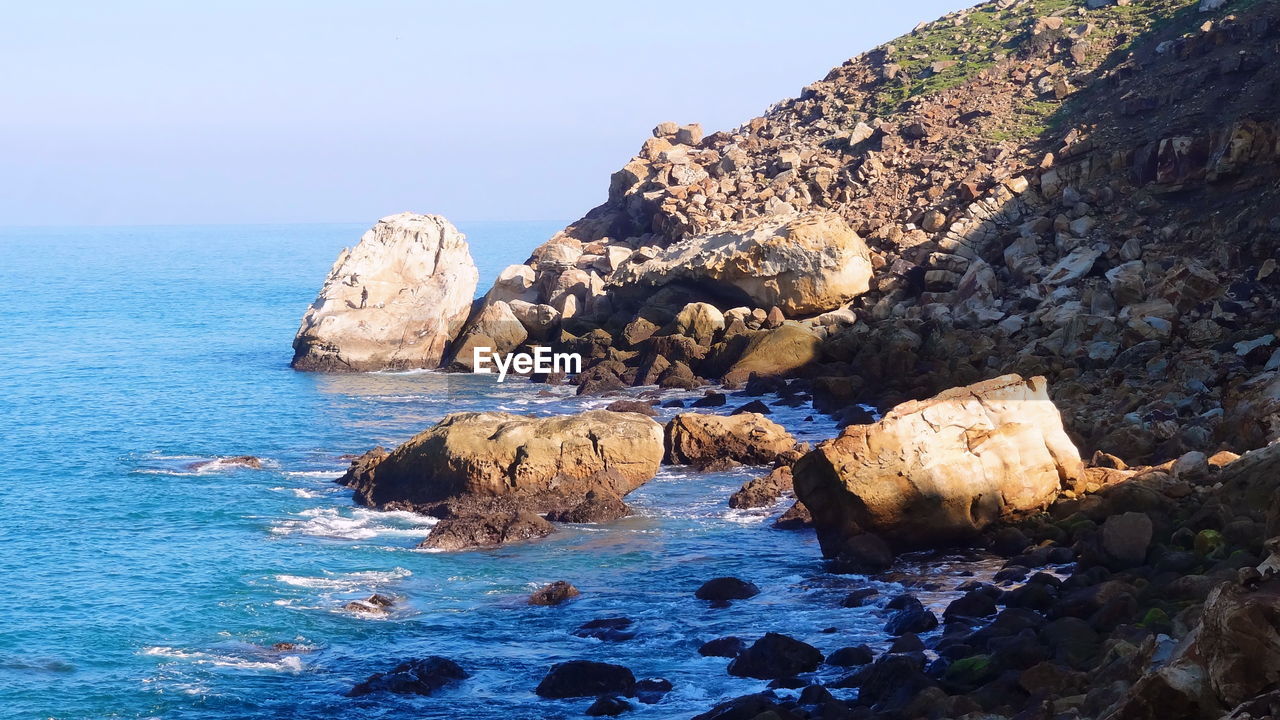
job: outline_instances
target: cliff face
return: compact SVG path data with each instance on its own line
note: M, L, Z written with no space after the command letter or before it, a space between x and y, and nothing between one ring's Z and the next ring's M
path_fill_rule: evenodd
M834 410L863 401L883 407L1007 372L1049 376L1067 425L1082 446L1137 458L1172 457L1190 449L1255 447L1279 435L1280 354L1275 355L1277 202L1280 10L1275 2L1228 2L1207 13L1187 0L1136 0L1119 5L1090 0L998 0L947 16L850 61L736 130L705 135L697 125L660 124L633 160L611 178L608 200L537 249L526 265L510 267L490 296L542 305L560 321L559 333L539 327L537 336L582 351L623 383L717 379L784 319L796 322L821 342L821 351L793 371L809 378L819 402ZM835 216L868 247L869 287L792 305L706 281L717 265L749 267L744 257L715 255L713 238L763 224L806 223ZM669 325L678 310L697 300L724 310L727 327L714 337L692 345ZM684 269L663 274L645 271L674 254Z

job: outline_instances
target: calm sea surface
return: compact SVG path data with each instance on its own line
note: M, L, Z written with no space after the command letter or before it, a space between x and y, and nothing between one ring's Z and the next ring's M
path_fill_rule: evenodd
M701 642L728 634L750 637L781 630L828 650L861 642L882 643L883 613L876 608L840 609L838 599L863 579L825 575L812 534L770 530L767 512L729 512L726 497L759 469L701 475L669 470L627 498L640 514L612 525L567 527L546 541L488 552L444 554L414 550L433 522L428 517L362 510L333 481L346 467L341 455L401 442L453 410L498 409L524 413L570 413L603 401L579 401L568 388L543 398L539 386L433 373L332 376L295 373L288 367L292 334L340 248L358 240L362 225L0 229L0 573L5 593L0 619L0 718L578 718L590 700L543 701L531 692L553 662L580 657L626 664L640 677L666 677L676 688L661 705L639 707L631 717L689 717L723 698L762 689L766 683L728 677L724 659L698 656ZM428 653L449 656L473 674L462 686L430 698L388 696L348 699L341 693L369 674ZM524 259L556 224L462 223L480 267L482 293L501 267ZM711 609L692 596L701 581L729 573L757 582L764 593L726 610ZM573 637L570 630L593 618L635 618L638 637L619 644ZM523 602L531 589L562 578L584 590L580 600L560 608L532 608ZM777 418L806 440L833 435L832 423L804 408L778 408ZM375 592L401 599L389 617L371 619L342 606ZM264 458L262 471L199 463L243 453ZM280 642L296 643L300 651L274 651Z

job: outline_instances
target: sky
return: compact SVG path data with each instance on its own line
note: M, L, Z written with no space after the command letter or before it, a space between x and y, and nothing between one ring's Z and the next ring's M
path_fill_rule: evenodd
M365 222L403 210L439 213L456 220L574 220L605 199L609 176L633 155L658 121L701 122L706 132L738 126L855 55L969 3L965 0L844 1L653 3L348 0L242 1L47 0L0 5L0 225L108 225L226 223Z

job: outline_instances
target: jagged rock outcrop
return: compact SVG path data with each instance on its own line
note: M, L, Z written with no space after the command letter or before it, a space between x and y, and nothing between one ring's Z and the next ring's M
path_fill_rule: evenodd
M315 301L305 314L294 342L293 368L300 370L337 372L432 368L439 366L449 344L458 333L470 311L479 276L463 235L442 216L405 213L381 218L354 247L341 251Z
M539 418L496 412L455 412L386 455L376 450L357 460L339 482L353 489L358 503L381 509L406 509L444 517L495 513L567 511L578 507L592 491L608 492L606 496L621 497L653 477L663 456L663 428L645 415L597 410L574 415ZM513 518L460 528L462 535L502 537L515 525L521 535L536 532L525 519Z
M651 252L641 249L609 279L605 289L623 300L632 294L638 296L674 282L686 283L734 305L747 303L759 307L779 307L786 316L809 316L832 310L868 291L872 270L868 249L856 232L836 213L816 212L793 216L767 216L738 223L711 234L694 236L668 246L649 259L642 258Z
M908 402L893 409L875 424L850 426L837 438L822 443L793 466L794 491L811 513L825 554L838 556L849 538L872 532L900 549L935 547L973 537L987 525L1010 514L1044 508L1066 484L1082 475L1082 463L1075 447L1064 431L1058 411L1048 396L1046 379L1011 375L948 391L928 400Z

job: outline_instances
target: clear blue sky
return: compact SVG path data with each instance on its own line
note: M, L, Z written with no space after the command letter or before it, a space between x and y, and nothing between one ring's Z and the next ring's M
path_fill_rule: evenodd
M438 212L458 220L572 220L605 198L609 174L627 161L658 121L701 122L708 131L732 128L800 89L849 57L968 3L964 0L661 3L573 2L242 1L6 2L0 14L0 225L282 222L362 222L402 210Z

